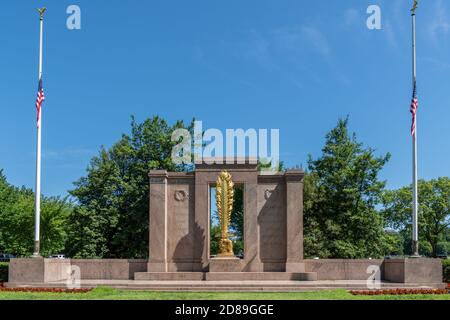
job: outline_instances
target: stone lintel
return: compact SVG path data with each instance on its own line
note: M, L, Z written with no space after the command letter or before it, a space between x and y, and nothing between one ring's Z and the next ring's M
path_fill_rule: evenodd
M149 177L167 177L168 173L167 170L150 170L149 175Z
M302 182L305 175L304 171L300 169L291 169L293 170L288 170L284 173L285 179L286 177L286 182Z

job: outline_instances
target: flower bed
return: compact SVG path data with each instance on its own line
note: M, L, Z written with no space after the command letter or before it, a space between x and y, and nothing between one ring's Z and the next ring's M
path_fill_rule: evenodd
M355 291L351 291L349 292L353 295L372 295L370 296L377 295L425 295L423 294L432 295L436 295L449 294L448 289L387 289L385 290L367 290Z
M0 292L18 292L39 293L87 293L91 291L93 290L91 289L73 289L53 288L6 288L2 286L0 286Z

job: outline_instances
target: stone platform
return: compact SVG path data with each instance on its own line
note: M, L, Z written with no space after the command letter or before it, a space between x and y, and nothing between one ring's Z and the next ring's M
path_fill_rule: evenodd
M33 259L12 259L9 268L9 287L65 287L66 281L72 273L78 274L83 287L107 286L132 289L175 291L291 291L315 290L339 288L362 289L367 288L367 279L373 275L373 270L378 270L378 275L382 282L382 287L395 288L442 288L442 262L437 259L395 259L327 260L303 260L305 272L275 272L271 271L261 272L188 272L181 271L173 272L151 272L148 268L147 260L82 260L72 259L60 260L35 258Z
M135 274L135 280L142 281L140 280L149 281L313 281L317 280L317 273L315 272L294 273L282 272L207 272L205 273L201 272L139 272Z
M109 287L118 289L129 290L141 290L171 292L299 292L340 289L353 290L367 290L367 285L366 281L343 280L333 281L232 281L150 281L128 280L81 280L81 288ZM446 286L441 283L430 283L426 285L418 283L395 283L382 281L380 285L380 289L413 288L429 288L441 289ZM66 288L66 282L60 280L59 282L35 283L6 283L5 287L18 288L28 287L39 288Z

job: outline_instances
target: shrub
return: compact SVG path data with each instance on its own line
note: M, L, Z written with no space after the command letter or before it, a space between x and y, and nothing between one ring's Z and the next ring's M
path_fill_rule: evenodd
M8 263L0 263L0 283L7 282L8 280Z
M448 254L448 250L449 244L448 242L439 242L438 244L437 242L437 247L436 251L438 255L446 255Z
M450 283L450 259L445 259L447 260L443 260L443 278L444 282L449 283Z

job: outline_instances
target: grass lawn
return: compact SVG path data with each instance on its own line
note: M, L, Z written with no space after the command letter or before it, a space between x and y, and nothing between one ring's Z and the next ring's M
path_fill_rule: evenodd
M221 293L213 292L215 293L175 292L128 291L108 288L98 288L88 293L33 293L11 292L0 292L0 300L414 300L450 300L450 294L444 295L410 295L388 296L353 296L345 290L338 290L292 293L235 293L231 292Z

